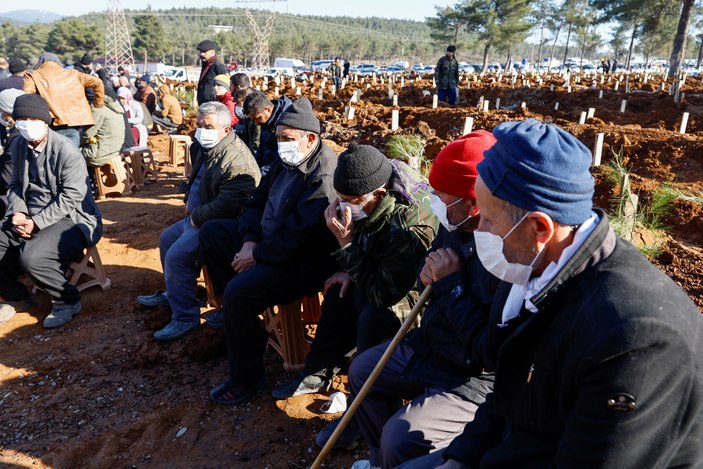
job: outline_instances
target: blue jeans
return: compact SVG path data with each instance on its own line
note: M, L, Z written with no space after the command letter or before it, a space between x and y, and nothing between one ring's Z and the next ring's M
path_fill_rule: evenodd
M59 127L51 129L67 138L79 148L80 148L80 140L81 128L79 127L60 126Z
M452 105L456 104L458 91L455 87L454 88L438 89L438 100L447 102Z
M164 272L166 288L172 312L172 319L184 322L194 323L199 321L200 309L200 302L197 297L197 281L200 271L198 260L199 245L198 240L198 229L191 226L189 219L188 216L163 231L160 237L160 251L162 267Z

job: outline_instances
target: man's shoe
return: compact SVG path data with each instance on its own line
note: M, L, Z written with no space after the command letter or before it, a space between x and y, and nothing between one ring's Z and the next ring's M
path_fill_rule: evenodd
M24 312L28 311L32 305L32 297L30 296L24 299L13 301L0 301L0 324L9 320L14 316L16 312Z
M250 400L267 385L264 377L256 386L240 385L234 385L230 380L212 389L210 393L210 396L213 401L219 404L226 405L234 405L246 402Z
M224 311L221 307L220 309L206 317L205 320L208 325L215 328L220 329L224 328L224 324L225 318Z
M319 390L328 386L328 380L316 375L307 375L303 372L301 372L291 381L277 387L273 390L272 395L275 399L286 399L290 397L314 393L318 392Z
M333 449L343 449L362 437L358 424L356 423L356 419L352 419L334 444ZM316 435L315 440L316 443L320 448L324 447L328 440L329 440L342 419L341 417L329 423Z
M73 304L67 304L60 302L52 302L52 312L47 316L43 322L43 326L46 328L53 328L61 326L68 322L76 315L80 312L82 307L80 302Z
M158 291L151 295L142 295L137 297L137 300L141 305L149 307L168 306L169 304L167 292L163 290L156 290Z
M168 341L178 339L194 328L199 324L199 321L191 323L175 320L171 320L166 326L154 333L154 337L159 340Z

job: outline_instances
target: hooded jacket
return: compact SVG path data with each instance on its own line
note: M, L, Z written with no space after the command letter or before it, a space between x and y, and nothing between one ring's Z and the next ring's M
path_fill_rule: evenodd
M276 124L283 113L292 103L288 97L284 96L283 97L271 100L274 106L271 116L265 124L260 126L261 130L259 141L259 145L255 156L260 168L266 168L272 165L275 161L279 160L278 151L278 146L276 134Z
M105 106L98 108L92 108L95 124L86 130L83 136L84 143L81 147L81 151L88 164L95 166L101 166L114 157L119 157L122 150L128 146L125 143L125 128L124 109L121 104L111 98L105 97Z

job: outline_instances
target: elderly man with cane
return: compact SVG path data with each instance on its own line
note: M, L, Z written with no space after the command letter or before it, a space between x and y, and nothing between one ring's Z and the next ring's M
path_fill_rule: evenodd
M463 429L466 421L471 420L477 407L492 389L492 375L483 374L484 367L478 344L485 328L494 291L499 281L485 270L476 256L473 234L479 219L474 190L477 163L483 159L483 152L492 146L495 140L491 134L478 129L445 147L434 160L429 180L432 187L431 206L443 227L426 257L420 276L421 283L434 288L420 327L411 331L403 341L399 335L394 343L385 342L360 354L350 367L349 382L358 410L355 418L370 447L370 461L356 461L354 468L391 467L448 445ZM385 354L390 354L388 363L371 379L372 374L382 365L375 366ZM362 384L372 382L368 397L361 396ZM402 400L411 402L402 407Z
M499 285L489 321L489 340L500 336L501 347L488 347L491 361L497 364L494 392L477 410L475 418L442 454L435 454L410 462L402 468L501 468L524 467L645 468L703 467L703 319L695 305L673 281L647 261L636 248L615 235L604 212L591 206L595 183L589 171L593 155L577 138L555 126L533 120L503 123L492 132L498 141L478 167L476 194L482 217L475 235L478 256L485 267L504 282Z

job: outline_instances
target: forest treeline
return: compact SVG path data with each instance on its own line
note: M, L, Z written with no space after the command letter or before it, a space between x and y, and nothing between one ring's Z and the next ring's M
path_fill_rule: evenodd
M625 65L636 56L650 62L655 58L671 59L673 53L682 53L681 58L699 59L701 55L703 15L693 0L466 0L447 7L437 7L436 15L423 22L397 19L307 16L278 13L275 17L269 44L271 57L295 57L307 62L340 56L354 62L392 63L398 61L434 63L449 43L457 44L461 61L507 64L524 59L534 64L550 57L560 61L575 57L593 61L604 55ZM243 8L176 8L165 10L125 10L135 61L162 61L174 65L196 65L199 60L194 46L203 39L212 37L218 44L220 58L250 64L255 39ZM48 49L71 61L77 60L86 51L97 57L104 55L108 14L91 13L77 17L70 17L48 24L19 25L8 22L0 25L0 56L29 59ZM259 28L264 29L270 12L263 10L250 10ZM687 7L688 11L682 38L680 32Z

